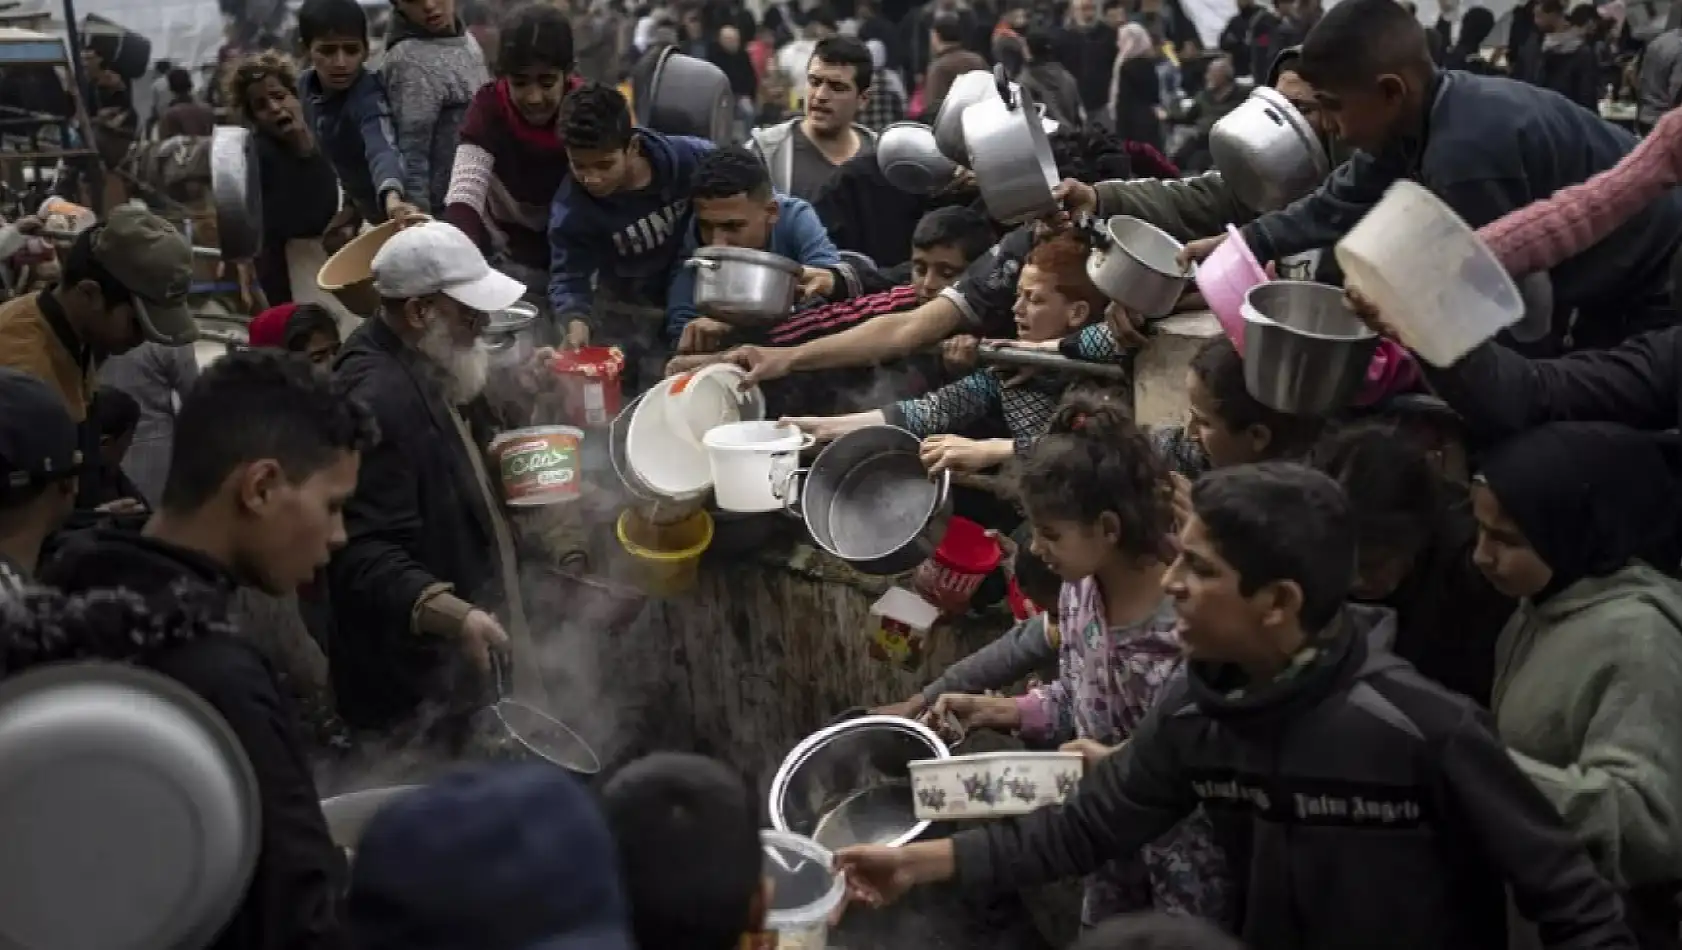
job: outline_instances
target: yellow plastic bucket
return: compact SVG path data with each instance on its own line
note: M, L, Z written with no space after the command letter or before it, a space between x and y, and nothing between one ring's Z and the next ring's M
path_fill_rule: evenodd
M648 596L669 597L692 589L697 583L700 558L712 542L714 526L710 515L704 510L696 512L685 519L668 524L654 524L632 509L625 509L616 521L616 535L621 546L630 556L637 569L637 584Z

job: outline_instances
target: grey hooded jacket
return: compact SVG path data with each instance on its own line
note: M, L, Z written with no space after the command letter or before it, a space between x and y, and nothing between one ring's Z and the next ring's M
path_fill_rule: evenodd
M747 148L759 156L769 170L774 189L779 193L792 195L794 145L792 140L803 117L798 116L784 122L754 129L750 134ZM852 127L863 142L874 148L876 135L867 128L855 123ZM809 201L815 200L816 195L798 195Z

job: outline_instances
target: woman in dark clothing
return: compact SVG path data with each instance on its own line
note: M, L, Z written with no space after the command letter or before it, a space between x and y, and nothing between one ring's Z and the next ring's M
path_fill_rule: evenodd
M1110 111L1115 132L1123 140L1144 143L1160 151L1164 145L1161 115L1161 88L1156 66L1157 55L1148 32L1140 24L1130 23L1123 26L1117 34L1117 57L1112 76Z
M1351 425L1325 438L1310 454L1308 461L1341 483L1356 517L1359 557L1354 599L1389 607L1397 612L1397 631L1393 651L1440 684L1488 706L1494 674L1494 641L1514 610L1514 600L1496 591L1471 561L1478 531L1464 487L1445 483L1432 468L1423 449L1388 422L1378 420Z

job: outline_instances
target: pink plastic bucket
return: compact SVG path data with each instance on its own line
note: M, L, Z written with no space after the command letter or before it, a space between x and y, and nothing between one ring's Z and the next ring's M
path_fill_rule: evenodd
M1265 271L1235 226L1227 225L1228 238L1196 268L1194 278L1197 288L1218 320L1224 332L1242 355L1244 348L1244 321L1241 311L1247 291L1268 279Z

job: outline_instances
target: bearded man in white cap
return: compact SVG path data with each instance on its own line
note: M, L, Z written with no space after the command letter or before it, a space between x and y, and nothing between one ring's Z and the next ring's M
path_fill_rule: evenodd
M373 282L381 298L381 311L350 336L334 366L352 393L372 408L382 433L379 445L364 454L358 487L344 513L348 543L334 556L327 581L336 625L328 644L333 684L341 716L353 728L407 744L419 741L452 755L468 737L467 719L485 704L490 672L507 667L500 659L525 628L512 541L482 448L491 436L480 395L488 374L485 350L476 344L492 313L512 306L524 294L524 284L491 268L469 237L448 223L426 222L402 229L381 248L372 261Z

